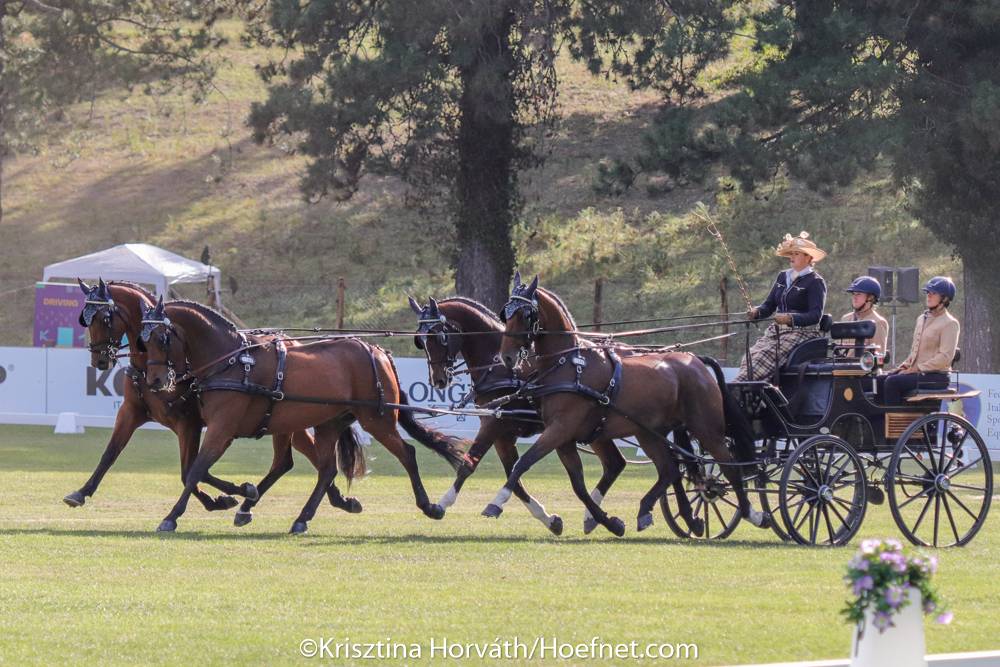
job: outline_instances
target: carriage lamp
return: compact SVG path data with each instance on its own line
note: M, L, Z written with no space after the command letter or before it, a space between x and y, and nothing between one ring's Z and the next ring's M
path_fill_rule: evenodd
M866 372L870 372L876 367L876 356L871 352L864 352L861 356L859 360L860 367Z

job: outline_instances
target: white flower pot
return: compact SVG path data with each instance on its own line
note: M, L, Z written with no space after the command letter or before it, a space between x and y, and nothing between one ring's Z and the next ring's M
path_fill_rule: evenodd
M909 589L909 604L892 616L893 626L881 632L873 625L874 611L870 608L866 610L864 621L855 628L850 667L927 667L925 656L926 651L921 597L919 589Z

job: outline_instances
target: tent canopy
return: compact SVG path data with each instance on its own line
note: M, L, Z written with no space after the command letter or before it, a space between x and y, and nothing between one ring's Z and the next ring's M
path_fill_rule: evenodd
M94 253L44 266L43 281L48 282L53 278L123 280L154 285L156 294L167 296L168 287L173 284L206 282L211 276L215 289L216 303L220 303L221 273L218 269L149 244L127 243Z

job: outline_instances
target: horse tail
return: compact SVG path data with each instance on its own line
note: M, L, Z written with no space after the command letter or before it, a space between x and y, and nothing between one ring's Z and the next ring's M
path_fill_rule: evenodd
M734 445L734 453L738 461L743 462L754 461L756 457L754 432L750 423L737 400L728 390L725 378L721 367L717 360L709 356L699 355L698 358L714 372L722 396L726 433L732 438Z
M348 481L348 489L353 480L359 477L363 477L368 472L366 460L361 446L351 425L347 425L341 432L336 447L338 469L344 474Z
M465 460L465 451L461 445L471 445L470 441L448 435L419 423L414 417L412 411L405 409L399 409L399 423L410 436L442 457L457 471ZM400 404L409 406L408 395L400 388Z

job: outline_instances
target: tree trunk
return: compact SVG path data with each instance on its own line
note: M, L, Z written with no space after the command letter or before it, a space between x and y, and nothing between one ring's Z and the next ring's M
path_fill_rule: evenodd
M484 23L479 47L473 61L462 72L463 91L460 102L460 124L458 142L458 174L456 184L457 211L456 224L457 239L456 288L459 294L473 298L497 310L507 300L509 284L515 261L510 232L514 214L516 181L513 167L515 127L511 81L514 66L509 37L513 19L511 12L506 10L501 14L492 16Z
M991 373L1000 370L1000 327L993 328L991 314L1000 312L1000 284L995 277L995 270L980 263L963 260L964 294L964 326L961 333L960 344L962 352L961 369L968 372L979 373Z

